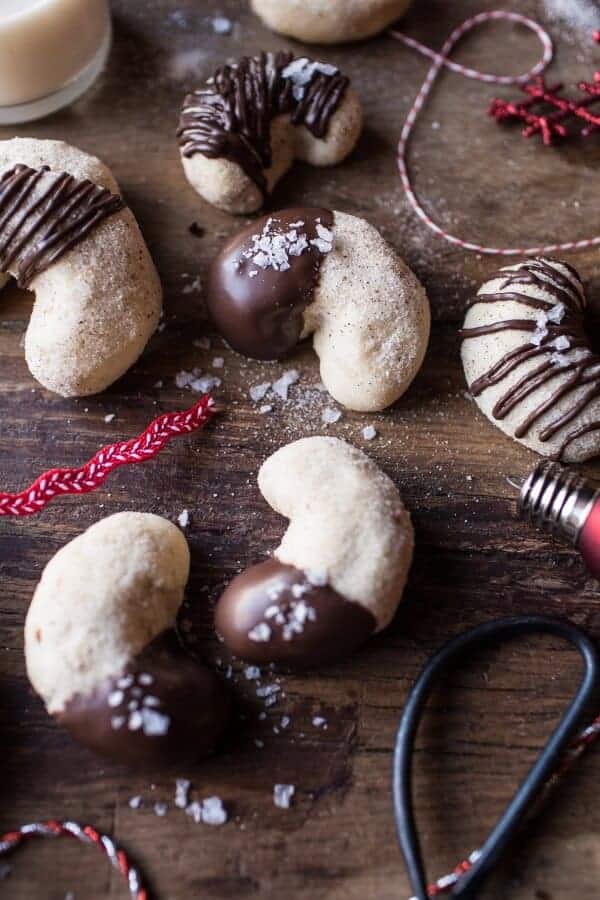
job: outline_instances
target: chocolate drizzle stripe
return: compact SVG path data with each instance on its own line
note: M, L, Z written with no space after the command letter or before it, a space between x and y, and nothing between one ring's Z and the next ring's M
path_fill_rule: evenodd
M291 52L277 52L242 58L236 65L227 65L218 69L206 88L192 92L185 98L177 133L183 156L187 158L199 153L211 158L225 158L239 165L264 194L267 188L264 170L272 166L271 121L279 115L289 114L294 125L305 125L316 138L325 138L331 120L345 94L350 80L337 71L329 75L315 69L309 82L302 86L298 96L292 79L282 73L295 58Z
M123 209L125 205L122 198L88 180L79 180L65 172L54 174L47 165L34 169L24 165L18 165L0 177L0 272L14 271L20 287L27 288L32 280L85 238L103 219Z
M574 402L572 407L549 422L536 436L542 443L550 440L577 418L591 402L600 396L600 358L591 352L583 324L585 301L582 286L576 271L565 263L560 263L570 275L563 274L552 260L539 258L525 262L513 270L502 270L494 275L491 280L501 280L497 292L478 294L469 305L511 302L536 310L544 317L541 322L536 319L509 319L462 330L461 337L466 340L510 330L537 333L538 339L523 343L505 354L469 387L475 398L493 385L497 385L507 379L524 363L539 357L545 359L511 384L492 409L492 417L502 420L535 392L559 378L561 382L514 428L514 437L523 438L541 418L573 393L589 385ZM600 428L600 420L588 423L567 433L556 455L560 459L575 440ZM518 291L519 287L535 288L550 295L550 300L540 297L533 297ZM555 343L561 338L568 340L568 345L559 349ZM573 358L568 355L575 351L581 356Z

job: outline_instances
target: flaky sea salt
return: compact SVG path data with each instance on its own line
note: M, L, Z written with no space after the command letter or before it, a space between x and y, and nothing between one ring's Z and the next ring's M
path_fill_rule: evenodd
M288 398L289 388L298 382L300 377L299 372L294 369L285 371L283 374L277 381L273 382L272 387L273 392L283 400L286 401Z
M250 397L253 402L258 402L264 399L271 386L271 382L264 382L259 384L251 386L249 392Z
M228 35L232 32L233 26L233 22L225 16L217 15L212 20L212 27L215 34L222 35Z
M159 801L154 804L154 811L156 815L160 817L164 817L167 813L168 809L168 805L165 802Z
M176 787L174 803L177 808L186 809L189 801L189 791L192 783L187 779L177 778L176 781Z
M306 89L312 80L315 74L323 74L327 76L333 76L339 71L335 66L317 61L310 60L306 57L300 57L289 63L281 72L282 76L292 82L292 93L295 99L299 101L303 99Z
M150 736L160 736L164 735L168 732L170 724L170 718L166 715L157 711L157 710L145 707L139 714L142 720L142 725L145 735Z
M177 519L179 525L183 530L188 526L190 519L188 510L184 509L178 516Z
M275 784L273 790L273 800L276 807L283 809L289 809L291 804L292 799L295 793L295 786L288 784Z
M244 675L247 680L255 680L260 678L261 674L260 668L256 666L249 666L244 669Z
M106 423L110 423L115 419L116 415L115 413L109 413L111 414L107 414L104 418L104 422Z
M225 361L223 357L215 357L212 362L212 367L215 368L222 368L224 367L224 363Z
M120 706L123 702L124 698L124 694L122 690L115 690L108 695L108 703L109 707L114 708Z
M130 808L136 810L140 808L142 804L142 799L141 795L137 795L129 798L128 804Z
M377 436L377 432L374 426L370 425L366 426L362 429L362 435L365 440L373 440Z
M312 722L313 726L317 728L320 728L326 725L327 721L324 717L319 716L315 716L314 718L313 716Z
M342 412L338 409L330 407L326 407L322 413L322 420L325 425L334 424L342 417Z
M271 637L271 628L265 623L260 623L248 632L249 639L255 642L268 642Z
M199 824L202 820L202 806L200 802L194 801L187 806L185 811L187 815L191 817L196 824Z
M228 818L226 810L221 799L215 795L204 799L202 802L201 818L203 823L212 826L220 826L226 823Z

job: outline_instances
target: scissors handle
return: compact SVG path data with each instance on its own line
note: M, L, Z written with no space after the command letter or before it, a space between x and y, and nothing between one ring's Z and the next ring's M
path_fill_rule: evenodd
M393 763L393 793L398 840L404 857L416 900L428 900L427 884L420 842L415 822L412 787L412 762L415 738L428 698L440 676L459 661L465 653L524 634L549 634L564 639L578 649L584 663L584 675L577 693L540 755L482 847L480 854L470 869L459 878L449 896L463 900L475 900L484 882L504 852L545 783L557 768L564 752L590 712L593 704L598 704L598 689L600 685L600 657L590 638L578 628L559 619L543 616L520 616L491 621L466 632L451 640L436 653L424 667L409 696L398 728Z

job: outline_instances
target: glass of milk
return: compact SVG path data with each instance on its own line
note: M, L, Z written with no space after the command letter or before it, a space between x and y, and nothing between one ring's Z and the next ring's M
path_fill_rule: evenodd
M104 66L110 49L111 39L111 25L109 0L0 0L0 125L15 124L40 118L71 103L90 87Z

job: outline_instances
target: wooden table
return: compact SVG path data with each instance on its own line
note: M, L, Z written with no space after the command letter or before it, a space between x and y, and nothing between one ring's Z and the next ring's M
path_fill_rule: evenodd
M46 467L82 462L106 441L135 435L159 412L187 406L192 398L173 383L178 371L196 366L209 372L215 355L225 359L219 396L227 407L216 423L194 438L178 440L153 464L120 470L94 496L58 501L33 519L0 521L1 689L3 760L0 829L49 816L92 823L128 847L160 900L259 898L263 900L397 900L410 894L395 839L390 796L390 757L396 725L409 687L427 656L451 635L494 616L543 611L568 617L600 639L600 594L574 551L516 520L514 497L505 475L526 473L537 459L484 420L466 394L456 332L465 303L483 277L497 266L495 260L457 251L431 236L410 212L397 178L393 153L401 122L426 71L425 61L384 36L361 46L318 50L318 57L338 64L353 77L367 111L365 132L353 157L337 169L317 171L299 165L275 192L274 208L298 202L346 210L371 220L405 257L427 286L436 320L424 368L405 397L383 415L348 414L326 430L365 448L397 483L415 519L417 550L405 601L392 627L345 664L281 681L283 696L260 721L252 687L236 667L236 690L247 697L245 716L221 756L177 774L193 780L194 796L220 795L232 816L223 829L197 825L173 806L173 775L137 774L98 759L76 745L50 720L25 679L22 634L24 615L43 566L59 547L101 517L126 508L154 512L172 518L188 508L193 567L184 619L191 647L216 664L221 652L211 630L211 603L227 579L274 547L285 525L260 497L255 478L258 466L275 448L298 437L324 432L320 413L330 402L313 387L318 380L314 354L305 347L282 365L261 366L233 355L206 325L198 283L214 253L240 223L201 202L184 180L173 135L181 96L224 60L267 48L297 46L265 31L237 0L149 0L143 4L116 0L115 43L107 73L76 106L39 124L0 132L66 140L102 157L115 172L148 240L165 286L165 323L135 367L103 396L64 401L42 390L27 371L21 346L32 298L9 288L3 295L0 316L0 467L2 487L16 490ZM527 640L478 657L437 693L420 738L416 781L420 823L431 877L441 875L482 841L536 755L576 685L580 670L575 653L556 641ZM485 109L495 90L450 74L444 75L418 128L410 164L426 206L446 226L467 237L503 244L584 236L598 231L598 140L548 149L488 120ZM485 893L486 898L557 900L597 896L600 873L599 753L593 750L568 778ZM16 900L126 897L123 885L99 854L71 843L45 841L18 852L0 895ZM458 59L505 73L525 70L539 53L535 39L521 29L501 25L478 32L460 48ZM495 0L418 0L404 27L435 48L467 14L496 6ZM590 37L552 25L559 49L555 71L569 83L590 75L599 58ZM302 372L290 402L263 416L248 397L249 387L294 366ZM597 251L571 257L600 300L600 263ZM278 810L271 799L274 782L296 785L294 808ZM231 35L215 35L210 19L219 11L235 22ZM504 6L542 16L542 3L512 0ZM380 435L368 444L360 435L365 424L374 424ZM171 803L165 818L154 815L157 800ZM283 715L291 716L290 728L273 733ZM206 230L202 238L188 231L194 220ZM144 808L133 811L127 801L143 796ZM316 715L327 718L328 730L312 726ZM210 334L211 350L193 345Z

